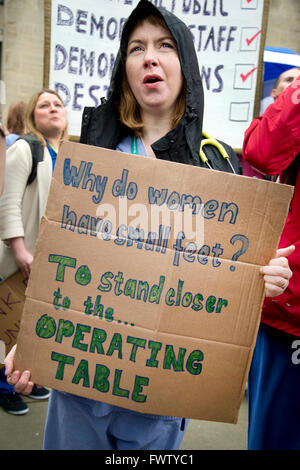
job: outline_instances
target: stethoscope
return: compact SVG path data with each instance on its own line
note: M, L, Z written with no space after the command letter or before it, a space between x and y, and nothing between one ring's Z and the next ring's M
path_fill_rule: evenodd
M204 139L202 139L199 154L200 158L202 161L208 168L213 169L209 163L208 159L205 154L202 148L206 145L212 145L216 147L219 151L222 156L228 163L233 173L236 174L236 172L233 167L230 161L230 158L228 154L222 144L215 139L209 136L207 133L203 132ZM139 154L138 153L138 140L137 136L132 136L131 139L131 153L135 155Z
M236 172L233 167L230 161L230 158L228 154L222 144L215 139L211 137L203 131L202 133L205 138L201 140L201 145L199 153L200 157L202 161L208 168L213 169L209 163L208 159L205 154L202 148L206 145L212 145L216 147L219 151L222 156L228 163L234 175Z

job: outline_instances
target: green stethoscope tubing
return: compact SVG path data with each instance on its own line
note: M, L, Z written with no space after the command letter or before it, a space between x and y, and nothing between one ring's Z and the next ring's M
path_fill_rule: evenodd
M219 151L222 156L228 163L233 173L236 174L236 173L230 161L230 158L228 154L222 144L221 144L215 139L209 136L207 133L203 132L204 139L202 139L200 148L199 155L202 161L208 168L213 169L209 163L208 159L205 154L202 148L206 145L212 145L216 147ZM137 136L132 136L131 141L131 153L135 155L139 154L138 153L138 140Z

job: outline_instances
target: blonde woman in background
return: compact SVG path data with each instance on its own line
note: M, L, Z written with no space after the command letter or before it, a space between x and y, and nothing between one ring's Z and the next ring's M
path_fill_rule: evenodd
M53 171L60 142L67 137L67 122L66 113L63 102L59 95L54 90L41 90L33 95L29 101L25 118L25 135L31 135L36 144L41 146L42 161L38 162L36 169L36 174L32 182L28 184L28 179L31 174L33 164L33 160L30 146L26 140L20 139L11 145L7 152L5 182L3 193L0 199L0 258L0 277L6 278L14 273L19 269L28 280L33 260L34 247L37 237L40 221L45 209ZM28 413L28 407L18 394L14 393L14 388L7 384L3 368L0 372L0 406L9 413L18 415ZM48 398L49 391L35 385L29 397L40 399Z

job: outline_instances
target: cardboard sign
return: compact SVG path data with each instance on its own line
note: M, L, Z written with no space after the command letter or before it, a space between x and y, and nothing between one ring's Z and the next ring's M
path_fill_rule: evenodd
M21 272L18 272L1 283L0 284L0 337L1 349L0 364L4 362L4 358L16 342L20 327L21 318L25 300L25 293L27 282ZM5 345L5 351L3 351L3 342Z
M202 79L205 98L204 102L209 104L205 109L203 128L206 132L236 148L241 148L245 131L252 121L256 105L260 103L263 72L263 53L267 24L269 0L152 0L152 3L173 13L185 23L192 33ZM84 106L99 106L101 97L106 97L124 23L138 3L138 0L85 0L84 5L81 0L45 0L45 86L56 90L64 100L68 115L70 136L80 136L82 114Z
M236 422L253 350L264 293L264 283L258 269L274 256L293 190L287 186L190 166L135 156L74 143L63 143L58 156L46 211L40 228L18 341L16 368L31 370L34 381L50 387L141 412L231 422Z

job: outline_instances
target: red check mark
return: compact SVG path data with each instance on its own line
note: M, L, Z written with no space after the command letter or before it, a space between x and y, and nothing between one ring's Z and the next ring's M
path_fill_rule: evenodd
M260 33L261 35L262 30L259 30L255 35L248 39L247 37L246 40L248 47L259 35Z
M247 0L247 3L251 3L252 0Z
M240 75L241 77L243 82L245 82L248 78L248 77L254 73L257 68L258 67L254 67L253 69L248 72L248 73L244 75L242 72Z

